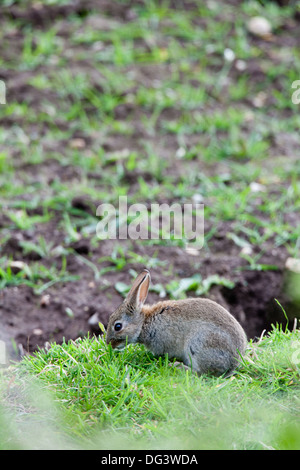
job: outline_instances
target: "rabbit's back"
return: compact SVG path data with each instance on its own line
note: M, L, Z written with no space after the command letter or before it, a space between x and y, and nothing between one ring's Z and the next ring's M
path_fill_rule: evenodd
M140 339L154 354L161 355L167 353L170 358L176 358L182 361L187 365L191 365L193 369L200 373L212 372L218 374L234 369L239 355L244 353L246 345L246 336L241 326L233 316L222 306L208 299L185 299L177 301L163 301L151 307L144 306L145 319Z

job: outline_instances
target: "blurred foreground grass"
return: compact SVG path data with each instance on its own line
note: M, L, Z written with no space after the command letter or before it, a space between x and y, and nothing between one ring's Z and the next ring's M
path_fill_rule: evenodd
M33 357L24 358L22 362L2 371L1 380L2 403L0 447L5 448L87 448L110 449L300 449L300 335L299 331L283 331L281 327L274 327L272 332L257 343L250 343L247 353L235 375L225 379L205 376L200 377L174 367L164 358L155 358L141 346L129 346L122 352L113 351L102 338L80 339L60 345L52 344L48 352L40 351Z

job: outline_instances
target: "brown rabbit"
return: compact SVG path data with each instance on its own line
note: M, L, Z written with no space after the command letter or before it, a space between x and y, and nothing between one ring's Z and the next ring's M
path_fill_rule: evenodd
M162 355L167 353L169 358L175 358L191 368L199 374L210 373L219 375L233 371L237 365L239 356L244 353L247 341L244 330L235 318L224 308L210 299L195 298L161 301L152 306L144 305L148 292L150 280L150 272L145 268L136 278L125 300L109 318L106 340L113 348L120 349L124 348L127 343L143 343L154 355Z

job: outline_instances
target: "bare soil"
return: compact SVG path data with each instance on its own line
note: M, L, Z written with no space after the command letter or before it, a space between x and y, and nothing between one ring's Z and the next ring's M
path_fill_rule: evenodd
M131 263L124 269L110 271L97 280L92 269L73 253L67 256L67 269L70 274L79 275L80 279L70 282L54 284L38 296L28 285L3 288L0 292L0 338L15 347L20 353L32 352L48 342L74 339L82 335L100 333L98 321L106 325L110 314L123 300L115 288L115 283L119 281L129 284L131 280L129 273L130 268L140 271L143 265ZM124 246L138 254L155 257L170 264L173 274L178 278L189 277L199 271L204 279L211 274L218 274L234 281L236 286L232 289L214 285L207 296L223 304L241 322L249 338L259 336L263 329L269 329L273 322L285 322L283 314L275 299L287 307L289 301L284 293L286 251L284 246L276 247L270 245L259 262L278 266L277 270L249 270L249 264L239 256L239 248L226 236L227 228L226 222L209 241L210 251L202 249L197 256L187 254L184 249L172 246L152 246L132 241L124 241ZM54 21L61 22L61 35L68 44L68 15L73 14L85 17L92 7L99 22L106 15L119 22L131 21L135 14L130 7L109 0L93 1L76 0L65 6L47 6L35 1L30 8L24 8L18 3L8 8L2 7L2 17L0 27L7 14L19 21L25 21L37 28L44 28ZM154 142L163 158L168 158L168 152L176 147L172 134L163 139L148 135L142 127L139 118L139 109L134 106L121 104L115 110L116 119L127 121L128 116L136 125L135 135L127 136L121 135L107 136L101 144L109 153L126 147L137 151L145 139ZM12 229L10 237L1 248L1 256L7 256L19 261L29 262L39 257L35 254L25 254L20 242L25 240L38 243L40 235L55 246L64 245L64 236L59 229L60 214L54 210L52 220L26 231ZM79 167L68 165L62 166L54 158L35 165L24 164L12 146L11 156L17 168L16 179L43 182L46 188L57 178L66 183L74 184L82 178ZM0 70L0 78L5 79L8 85L8 101L28 102L33 109L39 110L43 100L58 102L57 94L34 87L27 82L36 72L28 70L15 74L10 70ZM114 246L114 241L103 241L94 246L87 237L72 244L76 253L98 265L98 258L110 255ZM139 64L130 68L136 73L136 79L150 84L156 79L158 73L168 74L168 63L163 67ZM23 29L16 28L11 46L4 49L4 57L18 56L23 46ZM94 201L80 194L72 203L74 208L94 213L101 201ZM37 135L42 140L47 129L37 123L24 122L20 117L18 125L23 125L30 135ZM72 59L69 67L89 70L97 83L97 74L92 62ZM132 171L123 176L133 192L138 175L148 180L154 177L151 173L139 173ZM175 175L185 171L184 164L198 165L198 171L208 171L204 163L195 162L183 163L177 160L170 169ZM171 282L159 266L151 270L153 284ZM84 138L87 149L101 139L100 135L88 136L75 130L71 138ZM286 35L281 36L281 41L296 41L295 21L286 24ZM45 140L44 149L64 153L66 141L49 142ZM252 60L252 80L259 82L263 73L259 63ZM11 222L4 213L0 215L0 229L5 229ZM2 119L1 125L4 129L17 124L8 117ZM98 181L101 188L101 169L92 173L88 176ZM176 116L177 110L164 110L161 118ZM154 302L159 299L158 294L150 291L148 302ZM271 150L276 153L281 144L275 142ZM50 266L53 260L42 259L43 263ZM193 9L193 2L186 2L186 8ZM58 254L56 261L57 267L63 261ZM110 266L110 262L103 262L100 267ZM33 209L31 215L39 213L39 209ZM53 125L62 125L54 119ZM11 38L6 37L6 47ZM33 197L25 194L24 199ZM216 163L214 171L219 171ZM39 72L44 71L41 65Z

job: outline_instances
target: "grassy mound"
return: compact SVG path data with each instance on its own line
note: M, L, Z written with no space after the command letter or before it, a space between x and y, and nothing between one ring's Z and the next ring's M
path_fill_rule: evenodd
M256 343L250 342L246 355L236 373L229 378L201 377L174 367L167 357L156 358L142 347L131 345L121 352L114 351L107 345L102 337L80 339L59 345L53 343L48 351L41 350L34 356L26 357L19 363L3 373L2 388L6 411L1 414L3 419L1 442L2 447L33 448L167 449L257 449L272 448L279 449L300 448L299 414L300 410L300 331L285 331L275 326L272 332Z

